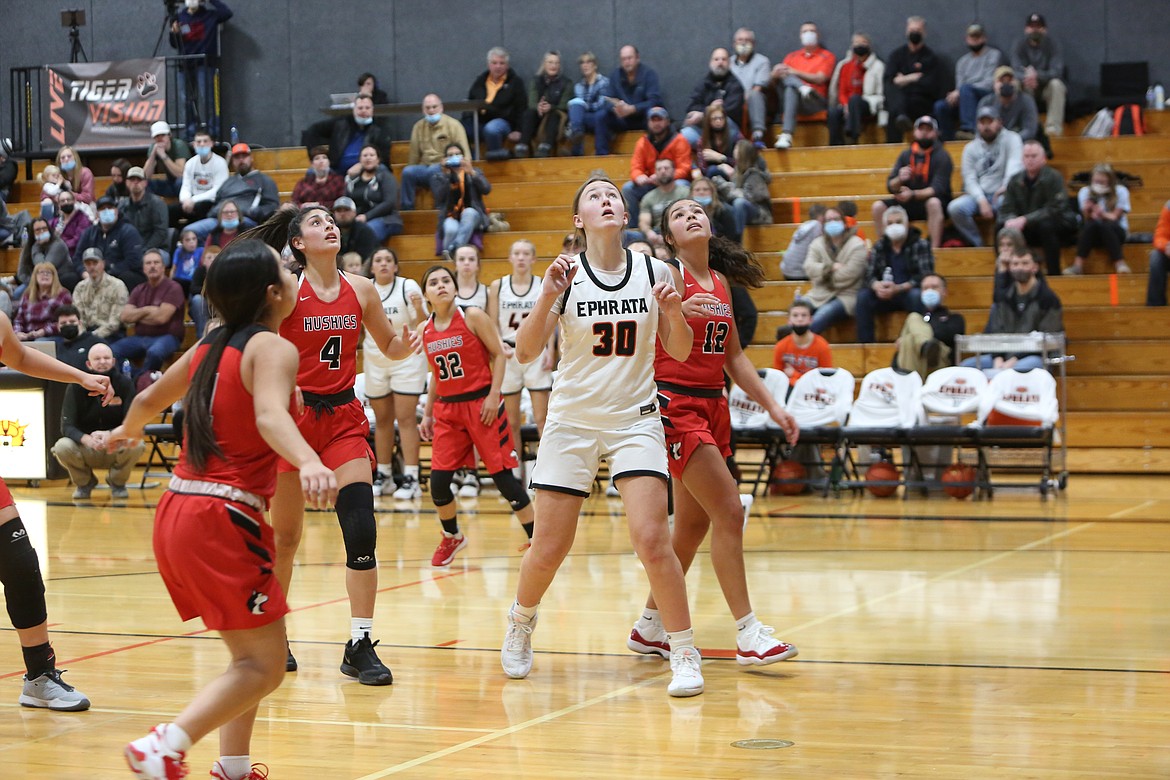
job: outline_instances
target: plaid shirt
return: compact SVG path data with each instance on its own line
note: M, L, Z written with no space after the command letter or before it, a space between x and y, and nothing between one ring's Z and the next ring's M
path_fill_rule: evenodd
M13 323L15 331L19 333L32 333L43 328L45 336L57 335L57 327L55 311L58 306L71 303L72 299L68 290L62 289L57 296L33 301L27 290L21 298L16 317Z

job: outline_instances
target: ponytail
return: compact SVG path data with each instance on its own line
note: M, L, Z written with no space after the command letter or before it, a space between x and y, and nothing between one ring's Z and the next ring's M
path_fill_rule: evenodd
M307 264L307 259L302 251L291 246L291 240L301 235L301 224L305 216L312 211L319 210L331 215L331 211L323 206L315 205L298 208L290 204L284 204L263 223L240 234L233 240L253 239L261 241L274 249L283 256L286 248L290 251L296 262L289 266L291 271L299 274Z
M195 471L202 472L211 457L222 457L223 453L214 434L211 406L220 360L234 330L228 327L219 327L210 334L209 348L197 368L183 401L184 417L184 446L187 459Z
M753 253L745 249L742 245L724 237L712 236L709 241L708 249L709 267L721 273L736 285L753 288L759 288L765 279L765 272Z

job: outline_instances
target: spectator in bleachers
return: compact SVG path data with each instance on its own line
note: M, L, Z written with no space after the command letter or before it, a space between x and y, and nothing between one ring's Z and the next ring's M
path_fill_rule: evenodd
M681 133L694 148L700 144L701 126L708 109L714 106L721 106L729 126L738 130L737 120L741 121L745 99L743 85L730 69L730 54L726 48L718 47L712 51L709 61L709 69L702 80L694 88L690 96Z
M649 113L652 108L661 106L664 102L660 87L658 74L652 69L641 64L639 50L634 46L626 43L619 51L620 66L610 75L610 83L614 95L612 110L598 126L596 143L609 151L611 137L618 132L649 129Z
M1082 219L1082 223L1077 242L1076 256L1072 265L1063 270L1065 274L1076 275L1083 274L1084 260L1094 247L1103 247L1113 263L1116 273L1130 273L1131 269L1125 261L1123 250L1128 230L1128 215L1131 209L1130 193L1127 187L1119 182L1114 170L1107 162L1093 166L1091 172L1090 185L1080 188L1077 198Z
M116 362L142 358L142 366L134 375L160 370L166 361L179 349L184 337L184 315L185 299L181 285L166 277L165 258L161 250L151 249L144 254L142 264L147 279L132 290L120 316L123 325L134 325L134 333L118 340L112 345Z
M350 115L322 120L311 125L303 131L301 140L307 152L322 145L327 147L332 170L344 176L352 175L360 170L359 156L364 146L371 145L378 151L380 159L389 159L392 136L381 126L373 121L374 102L370 95L360 94L355 97Z
M939 123L941 137L945 142L956 139L969 140L975 138L976 114L979 103L984 97L992 94L998 74L997 70L1005 60L1000 49L988 46L986 32L982 24L973 22L966 29L966 44L968 51L959 58L955 66L954 87L945 97L935 103L933 112ZM956 116L958 120L958 131L954 130Z
M906 210L897 206L887 209L884 215L884 233L870 251L864 281L857 298L855 316L857 327L857 340L861 343L872 343L875 339L875 313L899 310L923 313L920 285L923 278L934 272L934 260L929 241L922 237L918 229L909 225Z
M128 291L124 282L120 279L107 273L102 250L96 246L83 251L82 259L85 275L73 292L74 303L80 311L82 319L98 338L108 342L115 341L123 335L123 328L120 317L122 309L128 299Z
M3 213L6 207L6 203L10 196L12 186L16 181L19 171L16 161L12 157L13 148L11 140L0 136L0 213Z
M782 131L773 145L778 149L787 149L791 147L799 115L815 114L827 109L829 84L836 65L836 56L821 46L818 26L813 22L804 22L800 28L801 48L788 53L782 62L774 66L771 73L782 114Z
M166 121L160 120L153 123L150 130L153 141L143 168L146 177L149 181L149 187L152 192L163 197L177 197L180 192L186 161L192 157L193 151L186 141L172 136L170 128ZM156 178L160 173L163 178Z
M188 226L202 240L216 228L220 212L228 202L237 206L238 219L242 221L244 228L253 227L268 219L276 210L280 203L278 188L274 180L254 167L254 158L248 143L237 143L231 149L230 163L233 171L218 189L214 204L205 218L194 222Z
M395 179L376 147L368 144L362 148L359 160L360 169L346 178L346 196L352 199L355 204L357 213L356 220L367 225L374 233L379 243L403 232L403 221L398 209L398 187Z
M132 163L124 158L117 158L111 165L110 175L112 182L106 190L105 195L117 199L129 197L129 191L126 185L126 177L129 171L133 167Z
M642 197L639 204L637 228L649 243L656 248L664 245L661 233L661 218L667 207L676 200L687 196L690 191L690 184L678 178L674 162L669 158L659 158L654 165L653 188Z
M41 217L34 217L28 229L28 236L22 247L20 258L15 276L22 288L32 282L34 266L44 263L50 263L55 267L57 275L62 287L72 292L80 279L66 244L53 233L47 220ZM18 289L18 294L24 290Z
M202 338L205 333L210 316L209 308L202 293L207 271L220 249L214 246L203 250L201 261L193 274L189 290L190 294L188 305L190 315L195 327L195 334L197 338Z
M86 329L78 308L72 303L58 306L56 310L57 334L57 359L80 370L85 370L90 347L104 342L92 332Z
M803 299L798 299L791 304L788 314L788 319L790 332L778 341L774 348L773 357L773 368L781 371L788 376L790 384L794 384L801 376L815 369L833 367L831 348L826 339L811 330L813 306Z
M424 97L422 103L423 118L414 123L411 133L407 165L401 170L401 210L406 211L414 209L416 190L420 187L430 187L433 176L441 171L446 149L450 144L459 144L464 157L471 158L466 130L459 121L444 113L443 103L438 95L431 93Z
M519 143L521 136L520 129L528 98L523 80L510 66L510 54L502 47L494 47L487 53L487 70L478 76L469 89L468 100L486 101L487 105L478 110L479 127L486 147L485 159L498 160L508 159L510 154L504 146L505 140ZM470 112L465 112L463 123L468 132L472 130L472 118Z
M747 225L769 224L773 222L769 185L772 177L767 169L759 150L751 141L741 139L734 145L732 161L733 166L731 179L727 180L720 178L714 180L720 195L730 206L735 219L737 233L742 236Z
M914 122L913 139L909 148L900 153L891 170L887 183L887 189L894 197L876 202L872 206L875 230L880 234L884 228L884 213L891 206L902 206L913 221L926 221L932 249L941 246L947 206L951 198L951 180L953 172L953 161L938 136L937 122L932 116L921 116Z
M54 264L47 262L43 262L34 266L31 281L21 297L12 325L17 337L21 341L29 341L57 335L56 309L60 306L72 303L71 293L60 284Z
M751 140L759 148L763 148L768 118L767 95L771 88L771 64L769 58L756 51L756 37L754 31L744 26L735 31L733 40L734 56L731 61L731 71L740 81L744 90Z
M1039 127L1038 112L1034 98L1025 92L1020 91L1015 79L1015 72L1010 66L1004 65L996 69L994 94L989 94L979 101L979 107L990 106L997 110L1005 128L1017 132L1024 141L1038 138Z
M814 333L823 333L834 323L854 316L858 293L866 273L868 258L868 248L865 241L858 236L856 230L848 227L839 207L829 207L824 210L822 235L811 240L803 266L805 276L812 282L812 286L802 299L809 304L813 312L811 328Z
M483 199L491 190L491 186L482 171L473 167L470 158L462 156L461 147L457 144L449 144L446 153L448 162L444 167L444 171L433 177L432 189L436 195L436 207L438 211L442 250L449 253L459 246L470 243L473 234L487 227L487 208Z
M41 200L41 215L50 216L54 213L62 193L67 192L72 193L60 170L56 165L49 164L37 175L36 180L42 183L40 196ZM88 210L91 204L78 204L86 208L82 210Z
M180 285L184 292L185 297L189 296L193 277L197 268L201 265L205 247L200 245L197 235L190 229L182 231L179 244L174 251L170 265L169 276ZM208 242L213 239L209 235Z
M1030 13L1025 24L1025 36L1018 41L1012 49L1011 64L1025 92L1033 96L1039 94L1043 97L1046 107L1045 131L1048 136L1057 137L1063 134L1063 128L1067 90L1065 82L1064 63L1061 51L1055 40L1049 36L1045 19L1040 13Z
M206 127L215 138L219 136L219 118L214 107L215 74L219 67L219 26L232 18L233 12L223 0L185 0L184 7L179 10L170 30L170 42L180 55L205 55L204 61L185 61L180 64L178 78L178 104L185 107L187 135L192 138L200 127Z
M13 312L13 292L3 280L0 280L0 312L2 312L11 319Z
M824 218L827 208L824 204L816 203L809 207L808 214L808 219L801 224L794 233L786 249L782 255L780 266L781 273L786 280L805 280L809 278L804 269L804 263L809 249L812 243L823 234L823 228Z
M1167 293L1168 271L1170 267L1170 211L1170 200L1162 208L1154 231L1153 248L1150 255L1147 296L1146 301L1146 306L1167 306Z
M61 188L73 192L79 203L90 204L95 204L95 189L94 176L91 170L83 164L74 149L68 146L62 146L57 151L55 163L60 170L64 180Z
M944 76L942 63L935 53L926 44L926 22L922 16L910 16L906 24L906 39L907 43L892 51L887 60L886 66L885 103L890 118L887 129L887 143L903 143L904 133L912 127L911 117L931 114L935 101L943 95Z
M219 190L230 176L226 160L213 152L213 139L205 129L196 132L194 139L194 156L185 162L178 202L169 205L169 214L171 226L176 228L181 220L194 221L205 218L216 202Z
M727 181L734 177L734 148L737 142L742 139L742 135L732 122L728 122L726 112L721 104L714 104L706 108L700 127L700 136L691 175L693 179L702 176L710 178L720 178Z
M327 147L322 145L313 148L309 153L310 167L304 178L295 185L291 199L292 203L299 208L306 204L317 204L332 209L333 203L345 193L345 177L331 170Z
M215 226L201 242L196 232L197 242L201 243L204 248L217 247L221 249L225 247L240 234L244 227L241 220L241 215L236 202L229 200L223 203L215 220ZM192 228L188 230L195 232Z
M93 223L87 214L77 206L74 194L70 192L62 192L58 197L56 205L56 215L49 221L53 231L66 245L73 255L82 237Z
M141 236L133 226L121 218L115 201L103 196L98 202L98 222L87 229L78 243L74 256L75 268L80 272L83 268L83 260L86 249L96 247L101 249L105 264L106 272L120 278L130 290L145 279L142 269L143 248Z
M921 284L921 298L925 314L911 313L907 316L895 345L897 349L892 365L896 368L915 371L923 378L938 368L953 365L955 337L965 333L965 319L962 314L950 310L946 305L947 287L945 278L937 273L925 275Z
M149 190L144 169L136 166L128 169L125 178L128 195L120 199L118 205L122 217L138 231L142 238L144 247L165 249L168 242L168 207L163 199Z
M365 259L369 259L377 248L380 242L372 229L366 223L357 221L357 215L356 206L352 198L344 196L337 199L333 205L333 214L335 222L340 234L340 243L339 254L349 252L355 252Z
M1000 226L1020 231L1028 243L1042 246L1048 275L1060 275L1061 237L1075 225L1075 216L1070 208L1063 177L1060 172L1048 165L1045 150L1039 141L1033 139L1022 143L1022 169L1009 180L999 211L998 218Z
M112 400L92 396L79 385L71 384L66 388L61 413L61 436L52 447L51 451L60 464L67 469L74 486L73 499L88 499L98 481L95 470L108 469L107 481L113 499L128 499L127 482L145 447L143 441L108 452L106 445L109 432L121 424L135 393L130 380L118 371L111 348L102 342L89 348L84 370L108 377L114 391Z
M541 65L528 88L527 107L523 113L520 126L521 136L515 147L515 157L527 157L534 142L536 143L535 157L548 157L556 152L568 114L569 102L573 95L573 86L571 80L563 74L560 54L556 51L546 51Z
M700 177L692 182L690 189L690 197L701 205L709 220L713 235L728 239L737 243L742 243L743 234L739 228L733 211L730 204L723 201L718 194L717 188L714 182L706 177Z
M947 208L954 227L968 245L976 247L983 245L981 234L975 220L976 215L985 220L993 220L998 212L1009 181L1022 169L1022 141L1016 132L1004 129L997 110L993 107L982 106L977 113L978 138L965 145L960 163L965 192L951 202Z
M993 303L984 332L991 334L1026 334L1034 332L1063 333L1062 308L1060 299L1044 280L1038 277L1039 266L1029 249L1022 253L1011 257L1009 271L1012 283L1002 288L1002 295ZM987 354L965 359L961 365L979 367L990 377L1003 370L1011 368L1021 371L1044 367L1044 355L1035 353Z
M873 50L869 34L856 32L852 35L850 52L838 62L829 83L827 124L829 132L830 145L856 144L858 140L865 120L877 117L884 104L885 65Z
M628 207L630 228L636 227L642 197L658 186L654 178L658 159L671 159L675 178L684 184L688 183L692 164L692 149L687 139L671 128L667 110L659 105L648 110L647 118L648 128L646 135L638 139L630 161L631 177L622 187L622 192Z
M379 85L377 78L373 73L365 72L359 75L356 83L359 94L366 94L370 95L375 105L389 104L390 100L387 94Z
M573 86L573 97L569 100L567 133L572 155L577 156L584 154L583 139L586 132L593 132L595 136L595 153L599 155L609 154L608 137L604 132L597 132L605 123L611 108L611 100L614 96L610 80L599 72L596 56L591 52L585 52L577 59L582 78Z

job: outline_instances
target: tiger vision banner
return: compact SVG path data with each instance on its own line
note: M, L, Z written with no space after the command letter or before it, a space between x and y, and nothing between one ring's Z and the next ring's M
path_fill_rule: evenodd
M161 57L119 61L46 65L48 88L42 120L43 142L49 149L67 145L85 149L148 145L151 140L149 129L153 122L166 118L166 59Z

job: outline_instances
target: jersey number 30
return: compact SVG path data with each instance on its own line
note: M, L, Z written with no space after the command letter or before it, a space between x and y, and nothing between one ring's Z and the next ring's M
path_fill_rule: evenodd
M438 376L440 380L456 379L465 376L461 364L459 352L452 352L445 355L439 354L434 356L434 360L438 371Z
M634 356L637 340L637 323L633 321L620 321L616 323L606 322L598 322L593 324L593 334L599 338L598 342L594 344L592 354L596 356Z
M342 337L334 335L329 337L323 346L320 352L320 362L326 363L330 370L339 370L341 365L342 345Z

